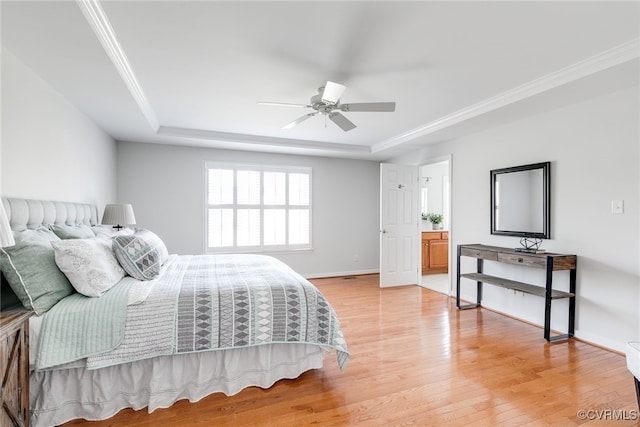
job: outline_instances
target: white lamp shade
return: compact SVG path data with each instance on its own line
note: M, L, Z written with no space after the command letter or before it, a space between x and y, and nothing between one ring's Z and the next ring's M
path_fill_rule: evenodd
M116 226L135 224L136 222L132 206L131 204L106 204L101 224L110 225L118 225Z
M12 230L11 230L8 218L3 205L0 201L0 247L6 247L15 245L15 242Z

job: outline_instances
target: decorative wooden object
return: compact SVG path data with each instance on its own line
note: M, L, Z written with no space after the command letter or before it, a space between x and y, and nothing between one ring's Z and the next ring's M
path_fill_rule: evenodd
M28 319L33 313L24 309L14 309L0 312L0 371L1 375L0 392L0 400L2 404L0 415L0 426L6 426L25 427L29 425L29 361L28 342L29 326Z
M576 276L577 256L551 253L529 253L519 252L514 249L476 244L457 245L457 271L456 304L459 309L469 309L481 306L483 283L486 283L538 296L545 298L545 309L544 338L548 341L570 338L574 336L575 315ZM483 274L483 260L526 266L534 268L546 269L546 282L544 287L521 282L499 277ZM551 337L550 332L551 302L555 299L569 298L568 333ZM477 281L477 298L475 304L460 305L460 291L461 277ZM552 286L553 272L557 270L570 270L569 292L554 290ZM477 258L477 273L462 273L460 269L460 260L461 256Z
M448 231L429 231L427 232L422 232L422 274L444 273L448 273Z

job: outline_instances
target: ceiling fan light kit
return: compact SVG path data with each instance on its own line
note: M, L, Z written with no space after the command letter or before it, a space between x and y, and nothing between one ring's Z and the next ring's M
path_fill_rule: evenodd
M259 102L260 105L311 108L316 111L305 115L304 115L282 127L282 129L288 129L292 128L311 117L319 114L324 115L344 131L348 131L353 129L357 126L339 112L395 112L395 102L384 102L362 103L340 104L340 99L342 95L346 90L346 86L329 81L327 81L326 85L318 89L318 94L312 96L310 100L310 104L297 104L273 102Z
M329 81L328 81L324 87L319 89L319 94L321 94L321 102L334 105L338 103L340 98L345 91L347 86L342 85Z

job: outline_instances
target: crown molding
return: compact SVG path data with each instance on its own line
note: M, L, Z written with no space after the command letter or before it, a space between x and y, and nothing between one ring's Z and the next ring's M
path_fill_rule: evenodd
M640 39L636 38L593 56L551 73L469 106L419 127L372 145L372 153L383 151L446 128L505 106L522 100L604 70L640 57Z
M160 126L157 132L158 135L213 141L242 143L256 145L269 146L292 147L306 149L313 149L336 152L347 153L371 153L370 146L360 145L335 143L318 141L303 140L271 137L214 131L199 129Z
M100 4L100 0L75 0L87 20L104 49L119 73L130 93L136 102L147 121L153 130L157 131L159 127L159 122L154 111L147 99L124 52L106 15Z

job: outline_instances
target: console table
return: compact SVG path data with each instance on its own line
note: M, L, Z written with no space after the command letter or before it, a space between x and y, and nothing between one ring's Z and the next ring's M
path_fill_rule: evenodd
M550 253L533 253L519 252L514 249L476 244L457 245L457 267L456 304L459 309L468 309L481 307L483 283L511 289L545 298L544 338L548 341L553 341L570 338L574 336L575 315L576 277L577 259L576 255L570 255ZM546 269L546 281L545 286L540 286L489 275L483 273L483 260ZM568 333L554 336L550 336L551 300L569 298ZM476 291L477 298L475 304L460 305L460 297L461 277L476 281L477 286ZM554 290L552 286L553 274L555 270L569 270L569 292ZM467 273L460 273L460 260L462 256L477 258L477 272Z

